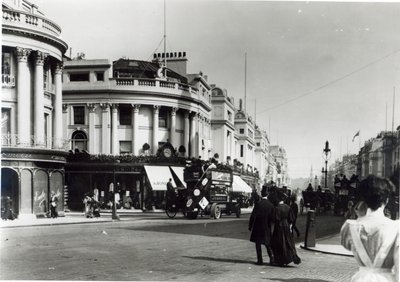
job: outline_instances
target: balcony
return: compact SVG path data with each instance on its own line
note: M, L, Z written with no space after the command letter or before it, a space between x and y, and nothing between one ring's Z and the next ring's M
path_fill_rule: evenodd
M10 26L20 28L25 28L37 31L48 34L53 36L60 37L61 31L60 27L56 24L51 21L40 16L30 14L22 11L8 10L3 10L3 21L2 19L3 28L6 26Z
M17 148L21 148L44 149L48 149L63 150L68 151L70 143L67 139L46 138L45 143L39 142L36 136L31 135L29 141L21 141L17 134L1 134L1 147ZM58 143L60 145L56 148L52 145Z
M14 75L4 74L2 74L2 87L15 87L15 79Z

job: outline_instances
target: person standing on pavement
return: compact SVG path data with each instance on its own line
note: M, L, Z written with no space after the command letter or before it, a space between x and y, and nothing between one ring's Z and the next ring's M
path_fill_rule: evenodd
M255 243L256 252L257 256L257 265L262 265L263 261L262 250L261 245L265 245L268 255L270 259L270 264L273 265L274 263L274 257L271 246L271 235L272 225L274 217L274 206L267 197L267 188L268 187L264 186L261 192L262 199L256 203L251 214L249 222L249 231L251 231L250 241Z
M50 214L51 218L57 218L58 216L57 206L58 202L58 198L54 192L51 192L50 203Z
M298 215L298 206L296 202L297 198L297 197L295 194L290 197L290 208L293 214L294 218L292 224L291 230L293 235L295 231L296 233L298 238L300 235L300 233L296 225L296 223Z
M293 237L290 231L290 225L294 223L295 218L293 213L291 209L284 201L287 196L283 193L277 192L276 194L278 202L277 206L275 208L275 221L274 230L272 236L271 244L275 259L275 263L280 266L285 266L292 262L298 264L302 261L298 256L296 251Z
M352 282L384 282L399 281L399 220L392 220L386 217L384 213L384 209L391 191L395 190L394 186L388 179L371 175L360 182L359 189L360 199L366 208L365 212L358 212L359 216L357 220L347 220L341 228L341 244L347 249L352 251L356 260L360 267L358 272L352 277Z

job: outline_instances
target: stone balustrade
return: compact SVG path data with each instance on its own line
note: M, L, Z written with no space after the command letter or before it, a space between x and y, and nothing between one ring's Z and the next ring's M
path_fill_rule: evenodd
M18 11L3 9L3 21L2 19L3 28L8 25L28 28L51 34L51 35L59 37L61 33L61 29L58 25L51 21L43 17L37 15L33 15L22 11Z
M2 86L9 87L15 87L15 79L14 75L4 74L2 74Z
M1 147L10 147L31 148L35 148L64 150L68 150L70 143L69 145L69 140L65 139L63 139L57 140L56 138L48 137L45 141L45 143L42 143L38 142L38 138L35 137L37 136L31 135L29 140L25 141L22 142L17 134L13 134L7 133L9 134L2 134L1 137ZM54 148L56 147L52 146L56 144L58 144L59 148Z

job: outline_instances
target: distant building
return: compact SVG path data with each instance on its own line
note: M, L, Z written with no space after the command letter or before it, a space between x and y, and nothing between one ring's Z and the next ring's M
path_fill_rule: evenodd
M2 112L1 135L2 166L1 173L1 191L2 197L10 196L13 201L13 210L20 217L29 217L35 214L45 216L49 209L49 198L52 191L59 197L58 206L61 215L64 208L64 167L66 162L65 143L62 127L62 65L63 57L68 47L61 37L61 29L56 23L49 19L39 10L37 6L27 1L2 0L3 17L2 22L2 84L1 107Z

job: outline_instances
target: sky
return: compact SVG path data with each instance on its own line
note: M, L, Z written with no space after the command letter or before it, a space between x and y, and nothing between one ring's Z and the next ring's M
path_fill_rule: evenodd
M319 174L324 165L323 152L325 141L329 141L332 152L330 163L344 155L357 153L366 140L374 137L383 130L391 130L393 117L395 129L400 123L400 2L326 2L246 1L166 0L166 31L168 52L186 51L188 59L188 73L197 73L201 71L208 76L208 82L227 89L228 95L234 97L236 107L246 94L246 110L268 134L271 144L284 147L287 154L290 178L308 177L313 166L313 174ZM62 29L62 36L72 50L67 50L67 55L83 51L88 59L108 59L112 61L123 57L142 60L151 60L154 52L163 52L164 18L164 0L34 0L46 17L56 22ZM359 136L352 140L359 130Z

